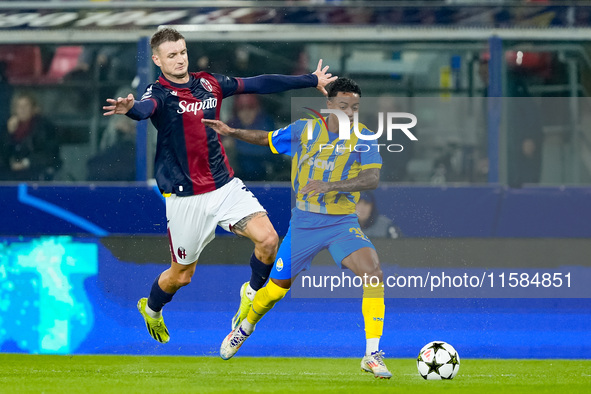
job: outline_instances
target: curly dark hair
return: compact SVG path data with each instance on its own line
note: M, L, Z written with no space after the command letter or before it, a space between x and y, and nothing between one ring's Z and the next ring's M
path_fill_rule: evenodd
M343 77L339 77L338 79L332 82L325 87L328 93L328 98L337 97L338 92L347 93L357 93L361 98L361 90L356 82L349 78Z
M160 30L153 34L150 40L150 44L152 51L156 50L162 43L167 42L174 42L185 39L184 36L175 29L166 27Z

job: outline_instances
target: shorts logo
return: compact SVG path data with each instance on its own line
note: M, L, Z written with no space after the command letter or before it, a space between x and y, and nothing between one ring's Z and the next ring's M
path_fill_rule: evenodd
M282 258L279 258L279 259L276 264L276 269L278 272L282 271L282 270L284 266L284 264Z
M208 92L212 92L213 90L212 86L210 82L203 78L201 78L200 82L204 89L208 91Z
M357 238L360 238L364 240L365 241L370 242L366 235L364 234L360 228L350 228L348 232L355 233Z
M183 247L179 247L177 251L178 256L182 259L185 259L186 257L186 252L184 248Z

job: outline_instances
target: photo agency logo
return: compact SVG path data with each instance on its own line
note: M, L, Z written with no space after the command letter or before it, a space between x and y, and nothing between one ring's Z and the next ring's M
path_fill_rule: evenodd
M341 144L321 144L320 151L324 149L336 149L337 152L345 151L366 152L376 148L380 152L385 151L393 153L398 153L404 151L404 146L399 143L390 143L393 139L393 133L400 130L411 141L418 141L417 137L409 130L418 124L416 116L410 113L402 112L378 112L378 126L376 131L372 134L362 134L359 128L359 117L358 112L354 112L352 126L348 115L343 111L336 109L322 109L318 112L305 106L306 109L313 112L308 114L314 119L308 119L307 124L307 131L309 140L313 138L314 122L318 120L322 121L326 129L329 130L324 115L334 114L338 120L339 136L339 140L350 140L352 130L357 137L359 141L365 141L357 143L353 146L348 146ZM385 122L386 137L387 143L378 143L378 139L384 134L384 124ZM411 121L404 123L399 123L402 118Z

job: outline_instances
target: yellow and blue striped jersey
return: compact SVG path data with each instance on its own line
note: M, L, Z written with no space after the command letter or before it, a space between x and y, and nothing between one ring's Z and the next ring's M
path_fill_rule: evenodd
M374 168L381 168L382 162L377 145L371 145L378 142L373 140L364 140L358 141L357 135L351 130L350 139L340 140L338 133L328 132L322 119L309 120L301 119L285 127L269 133L268 137L271 150L275 153L287 154L292 156L292 171L291 175L292 187L296 195L296 207L304 211L334 215L355 214L355 206L359 199L360 192L336 192L323 193L310 197L303 195L300 191L307 183L309 179L331 182L355 178L363 170ZM360 123L359 130L364 135L374 134ZM307 126L309 121L313 126L313 133L309 139Z

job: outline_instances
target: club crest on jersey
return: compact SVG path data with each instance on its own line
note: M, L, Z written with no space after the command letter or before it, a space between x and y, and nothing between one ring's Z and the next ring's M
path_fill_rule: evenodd
M209 91L207 92L212 92L213 90L213 88L210 82L207 80L203 78L200 79L201 84L205 90Z
M350 151L350 146L349 149L346 145L345 141L341 141L337 143L335 147L335 155L340 156L346 153L347 149Z

